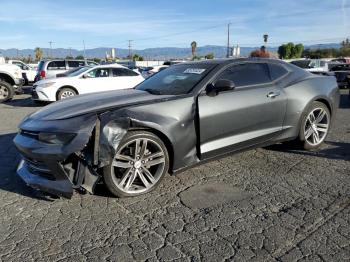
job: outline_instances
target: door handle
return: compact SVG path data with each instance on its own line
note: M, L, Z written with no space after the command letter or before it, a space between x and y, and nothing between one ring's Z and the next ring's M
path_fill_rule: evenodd
M280 95L280 92L269 92L267 95L267 97L272 98L274 98Z

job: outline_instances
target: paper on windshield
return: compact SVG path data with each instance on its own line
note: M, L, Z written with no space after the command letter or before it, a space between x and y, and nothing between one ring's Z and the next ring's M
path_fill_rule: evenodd
M182 73L189 74L201 74L207 69L195 68L188 68Z

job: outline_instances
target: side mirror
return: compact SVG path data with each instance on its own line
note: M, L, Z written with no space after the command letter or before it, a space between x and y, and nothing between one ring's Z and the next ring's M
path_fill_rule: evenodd
M233 81L226 79L220 79L216 81L215 84L209 84L206 89L206 92L208 96L215 96L220 92L232 90L235 88L235 85Z
M84 78L90 78L92 77L88 74L85 74L81 77Z

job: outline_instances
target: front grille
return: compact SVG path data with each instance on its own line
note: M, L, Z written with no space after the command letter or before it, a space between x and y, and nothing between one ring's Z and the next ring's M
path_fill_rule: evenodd
M46 164L40 161L39 161L25 157L23 157L25 162L26 162L28 169L33 173L39 176L46 178L50 180L55 180L55 178L51 173L50 169L46 166Z

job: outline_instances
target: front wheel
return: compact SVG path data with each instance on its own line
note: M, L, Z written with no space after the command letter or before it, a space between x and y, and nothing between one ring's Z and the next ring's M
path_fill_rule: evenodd
M302 118L300 130L299 135L299 140L302 144L304 149L313 150L319 148L324 141L329 131L331 120L331 116L328 107L324 104L320 102L313 102L312 104Z
M60 100L75 96L78 94L72 89L70 88L64 88L59 91L57 96L57 100Z
M115 155L112 160L110 165L106 166L103 171L103 175L106 186L115 196L122 197L135 196L149 192L157 186L167 172L169 167L169 158L167 150L162 140L152 133L145 131L131 131L125 136L119 146Z
M13 98L15 91L13 87L8 83L0 80L0 102L5 102L11 100Z

